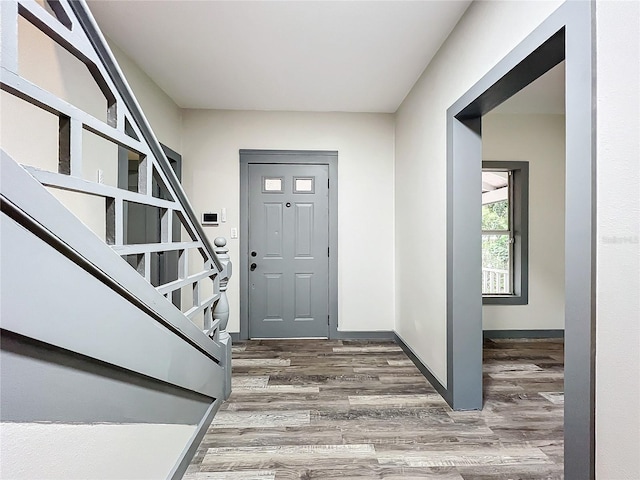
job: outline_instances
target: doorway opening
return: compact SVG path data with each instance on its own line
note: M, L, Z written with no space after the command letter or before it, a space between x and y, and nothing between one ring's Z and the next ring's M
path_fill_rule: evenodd
M481 227L481 213L478 199L482 168L482 140L481 117L527 86L566 59L566 90L565 249L565 371L564 392L565 476L569 479L594 479L595 423L594 411L595 291L595 120L593 105L594 92L593 69L594 61L592 5L584 2L567 2L561 6L456 102L447 110L447 384L446 399L454 409L482 409L482 328L481 243L477 240Z

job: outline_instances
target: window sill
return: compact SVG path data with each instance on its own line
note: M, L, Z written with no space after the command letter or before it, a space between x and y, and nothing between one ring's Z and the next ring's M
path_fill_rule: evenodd
M528 297L521 295L483 295L482 300L483 305L528 305Z

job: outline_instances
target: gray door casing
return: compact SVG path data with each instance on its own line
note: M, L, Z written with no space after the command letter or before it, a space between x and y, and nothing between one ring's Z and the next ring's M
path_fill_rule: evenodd
M240 150L240 220L240 297L240 338L275 336L283 337L306 336L340 338L341 334L338 330L338 318L337 257L338 252L337 211L337 169L338 151L329 151ZM328 196L328 208L324 208L327 215L327 230L328 250L326 242L323 249L326 272L322 274L327 278L327 312L323 318L322 332L300 333L291 330L265 335L250 329L249 313L250 315L249 291L253 273L266 273L264 265L253 259L260 259L257 249L256 257L251 258L250 235L250 208L249 204L250 192L250 168L254 165L257 173L265 164L284 167L294 165L300 167L300 172L305 168L312 166L321 166L324 171L326 185L323 186ZM283 200L292 204L288 210L294 213L294 200ZM291 176L308 177L305 173L292 173ZM251 263L256 263L256 269L252 273L250 269ZM315 188L319 187L316 181ZM305 203L304 199L298 201Z
M302 164L249 164L249 300L249 337L254 338L328 337L328 262L329 258L328 229L328 165Z

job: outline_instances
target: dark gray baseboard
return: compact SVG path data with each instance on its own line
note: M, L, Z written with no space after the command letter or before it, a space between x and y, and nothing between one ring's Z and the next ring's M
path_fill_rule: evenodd
M393 332L394 339L397 343L425 377L442 397L449 403L449 395L447 390L432 373L427 366L423 364L421 360L417 357L410 347L404 342L402 338L397 335L397 333Z
M483 330L483 339L500 339L519 338L517 339L528 338L534 339L543 338L564 338L564 329L549 329L547 330Z
M395 333L392 331L337 331L334 339L347 340L394 340Z
M392 331L338 331L334 339L345 340L394 340L395 333ZM242 342L241 334L238 332L229 333L233 343Z

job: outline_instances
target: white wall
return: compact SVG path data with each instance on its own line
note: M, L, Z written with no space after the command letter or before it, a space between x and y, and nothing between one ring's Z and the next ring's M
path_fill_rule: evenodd
M39 86L101 120L106 121L107 106L105 98L84 64L54 42L21 16L18 23L18 44L19 74ZM3 113L0 117L0 138L2 148L19 163L54 172L58 171L58 117L3 91L0 94L0 103ZM157 85L115 46L111 44L115 55L159 140L180 153L182 147L181 132L181 110ZM97 182L98 170L102 171L104 184L117 186L118 149L116 145L84 129L83 134L83 155L82 178ZM105 241L105 202L102 198L50 188L49 191L101 239ZM33 141L34 132L38 132L38 142Z
M183 114L184 138L183 167L183 183L198 215L205 211L227 207L228 223L205 229L211 240L218 236L230 237L230 227L239 228L239 149L318 150L338 150L339 226L339 330L355 331L392 330L394 311L393 263L394 187L393 177L394 141L394 116L387 114L257 112L185 110ZM231 315L228 331L239 332L239 275L237 267L229 288ZM229 240L231 260L239 266L239 240Z
M182 111L168 95L119 48L115 43L107 39L110 47L133 92L156 136L159 141L179 153L182 153Z
M639 73L640 3L600 1L596 3L597 67L597 226L598 230L597 265L596 414L596 468L598 479L640 479L640 429L640 374L640 298L639 218L640 214L639 173ZM396 141L396 329L443 383L446 377L445 282L445 219L446 109L512 48L556 8L558 2L474 2L400 108L397 116ZM427 251L421 255L414 255L420 245Z
M19 74L40 87L101 120L106 121L107 101L85 65L23 18L18 19L18 46ZM59 122L56 116L9 93L2 91L0 97L2 112L0 119L0 134L1 146L13 159L22 164L53 172L58 172L58 152ZM82 133L83 153L82 178L97 182L98 169L103 171L104 183L115 186L117 182L117 146L84 129ZM105 237L105 199L51 188L50 192L69 209L92 231L104 241ZM34 141L36 131L38 141Z
M524 2L473 2L470 7L402 104L397 114L396 143L396 330L438 379L446 386L446 133L446 109L450 106L551 13L561 2Z
M565 120L564 115L534 115L490 114L482 118L482 144L484 160L513 160L529 162L529 299L528 305L483 305L483 329L488 330L515 330L564 329L564 247Z
M638 1L622 2L596 2L597 61L597 271L596 394L596 474L598 479L635 480L640 477L640 207L640 7Z
M193 425L119 424L91 424L27 423L2 423L0 427L0 438L2 445L0 475L4 479L27 480L113 479L155 479L166 478L178 460L182 451L197 428Z

